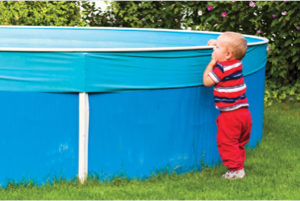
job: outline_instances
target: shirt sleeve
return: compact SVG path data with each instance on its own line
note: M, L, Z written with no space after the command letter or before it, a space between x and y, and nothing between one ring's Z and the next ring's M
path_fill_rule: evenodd
M224 70L222 66L218 63L217 64L213 69L213 71L212 71L208 74L211 79L216 83L219 83L224 77Z

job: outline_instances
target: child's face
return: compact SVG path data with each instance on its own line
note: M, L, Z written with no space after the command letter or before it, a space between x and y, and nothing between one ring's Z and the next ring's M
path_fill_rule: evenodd
M231 55L226 44L226 38L224 38L221 36L217 38L216 47L215 45L214 50L212 56L217 62L220 62L229 60L231 57Z

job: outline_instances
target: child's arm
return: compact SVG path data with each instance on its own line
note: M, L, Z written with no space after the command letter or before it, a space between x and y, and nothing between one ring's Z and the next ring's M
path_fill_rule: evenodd
M203 84L206 86L211 86L215 85L215 83L213 79L208 75L213 69L213 68L216 64L218 62L214 59L213 55L212 58L210 62L207 66L203 74Z

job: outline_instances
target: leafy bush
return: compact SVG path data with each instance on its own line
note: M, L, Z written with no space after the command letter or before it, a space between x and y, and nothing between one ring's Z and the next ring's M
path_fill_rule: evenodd
M300 84L299 80L300 70L300 60L299 56L300 50L300 25L299 21L300 17L300 3L290 1L274 2L270 1L266 2L234 2L230 1L220 2L206 2L202 1L196 2L174 2L166 1L158 2L144 1L142 2L113 2L107 11L93 12L96 10L95 6L88 2L82 3L91 6L83 12L85 16L89 15L90 26L106 26L129 27L159 28L183 29L217 31L221 32L228 31L234 31L246 34L262 36L269 39L268 62L266 68L266 88L265 101L270 105L272 101L291 100L300 100Z
M51 1L0 1L0 25L25 25L48 26L83 26L84 24L80 14L80 8L77 2Z
M150 28L165 28L180 29L182 25L182 20L184 16L184 11L185 5L181 2L171 2L163 1L159 2L155 1L153 2L149 1L139 2L134 2L131 1L127 2L112 2L111 6L108 7L108 10L102 12L100 8L95 8L95 3L91 2L83 2L82 6L84 10L83 13L84 14L83 19L87 19L90 26L103 26L126 27L132 27L141 28L145 27Z

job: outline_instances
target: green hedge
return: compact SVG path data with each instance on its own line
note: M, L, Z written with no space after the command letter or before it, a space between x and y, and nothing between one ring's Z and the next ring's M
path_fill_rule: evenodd
M25 25L48 26L81 26L86 25L81 18L79 3L77 2L51 1L0 1L0 25Z
M262 36L269 39L268 62L266 68L266 89L265 100L268 105L273 101L290 100L300 100L300 83L299 79L300 71L300 61L299 57L300 49L300 3L290 1L274 2L270 1L266 2L234 2L230 1L222 2L185 2L156 1L130 2L113 2L107 11L97 10L92 3L85 2L86 9L83 13L85 21L91 26L141 27L148 28L163 28L180 29L203 30L223 32L231 30L246 34Z

